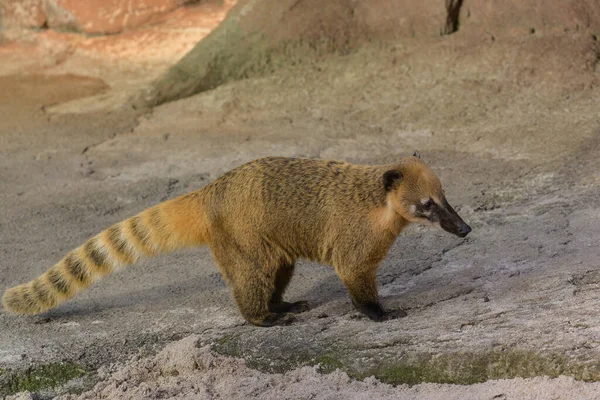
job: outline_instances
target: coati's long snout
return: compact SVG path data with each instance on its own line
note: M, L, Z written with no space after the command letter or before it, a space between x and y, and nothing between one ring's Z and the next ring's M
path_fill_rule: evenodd
M460 237L465 237L472 231L471 227L462 220L462 219L444 198L442 205L438 214L440 222L440 226L446 231L450 233L454 234Z

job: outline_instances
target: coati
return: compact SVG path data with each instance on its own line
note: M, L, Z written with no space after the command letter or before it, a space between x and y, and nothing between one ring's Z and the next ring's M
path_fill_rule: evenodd
M308 303L304 301L290 303L283 301L283 294L293 274L295 262L300 258L331 265L349 291L353 305L372 320L380 321L401 316L403 311L383 311L378 298L376 274L379 263L385 258L390 247L405 226L412 222L439 227L462 238L472 231L447 202L439 179L418 156L412 156L393 164L369 166L336 161L273 157L259 159L235 168L201 189L174 199L163 202L105 230L66 255L61 261L35 280L6 290L2 299L5 309L20 314L37 314L56 306L90 285L93 281L114 271L118 266L132 264L142 258L188 246L207 244L225 279L232 288L233 296L243 316L248 322L261 327L292 322L292 314L308 310Z

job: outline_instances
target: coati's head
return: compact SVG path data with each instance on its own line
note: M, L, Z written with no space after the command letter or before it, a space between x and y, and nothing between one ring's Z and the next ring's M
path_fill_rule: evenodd
M471 230L445 199L444 193L439 179L431 169L418 157L418 152L415 155L404 160L396 167L385 172L383 176L383 184L388 196L388 202L395 211L408 221L441 228L460 237L465 237Z

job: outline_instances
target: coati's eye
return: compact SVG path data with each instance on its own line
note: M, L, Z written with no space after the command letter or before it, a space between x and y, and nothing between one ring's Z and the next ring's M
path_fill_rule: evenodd
M432 207L434 203L432 199L427 199L427 200L422 202L423 206L423 208L427 210L432 208L430 207Z

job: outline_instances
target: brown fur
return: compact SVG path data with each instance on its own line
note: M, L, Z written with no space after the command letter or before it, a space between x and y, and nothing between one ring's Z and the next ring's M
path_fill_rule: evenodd
M425 197L443 200L443 193L438 179L424 163L414 156L392 165L364 166L335 161L282 158L271 157L250 162L229 172L202 189L160 204L109 228L69 253L57 264L37 279L7 290L2 299L5 308L16 313L36 314L56 306L119 266L132 264L142 257L193 245L208 244L223 275L232 288L233 295L243 316L251 323L264 326L288 322L292 319L285 312L300 312L307 309L307 302L289 303L283 302L283 293L293 274L295 261L303 258L334 266L336 272L348 289L356 307L377 320L385 318L377 296L376 270L401 230L410 222L422 222L411 213L410 206ZM384 184L384 172L396 171L387 182L387 190Z

